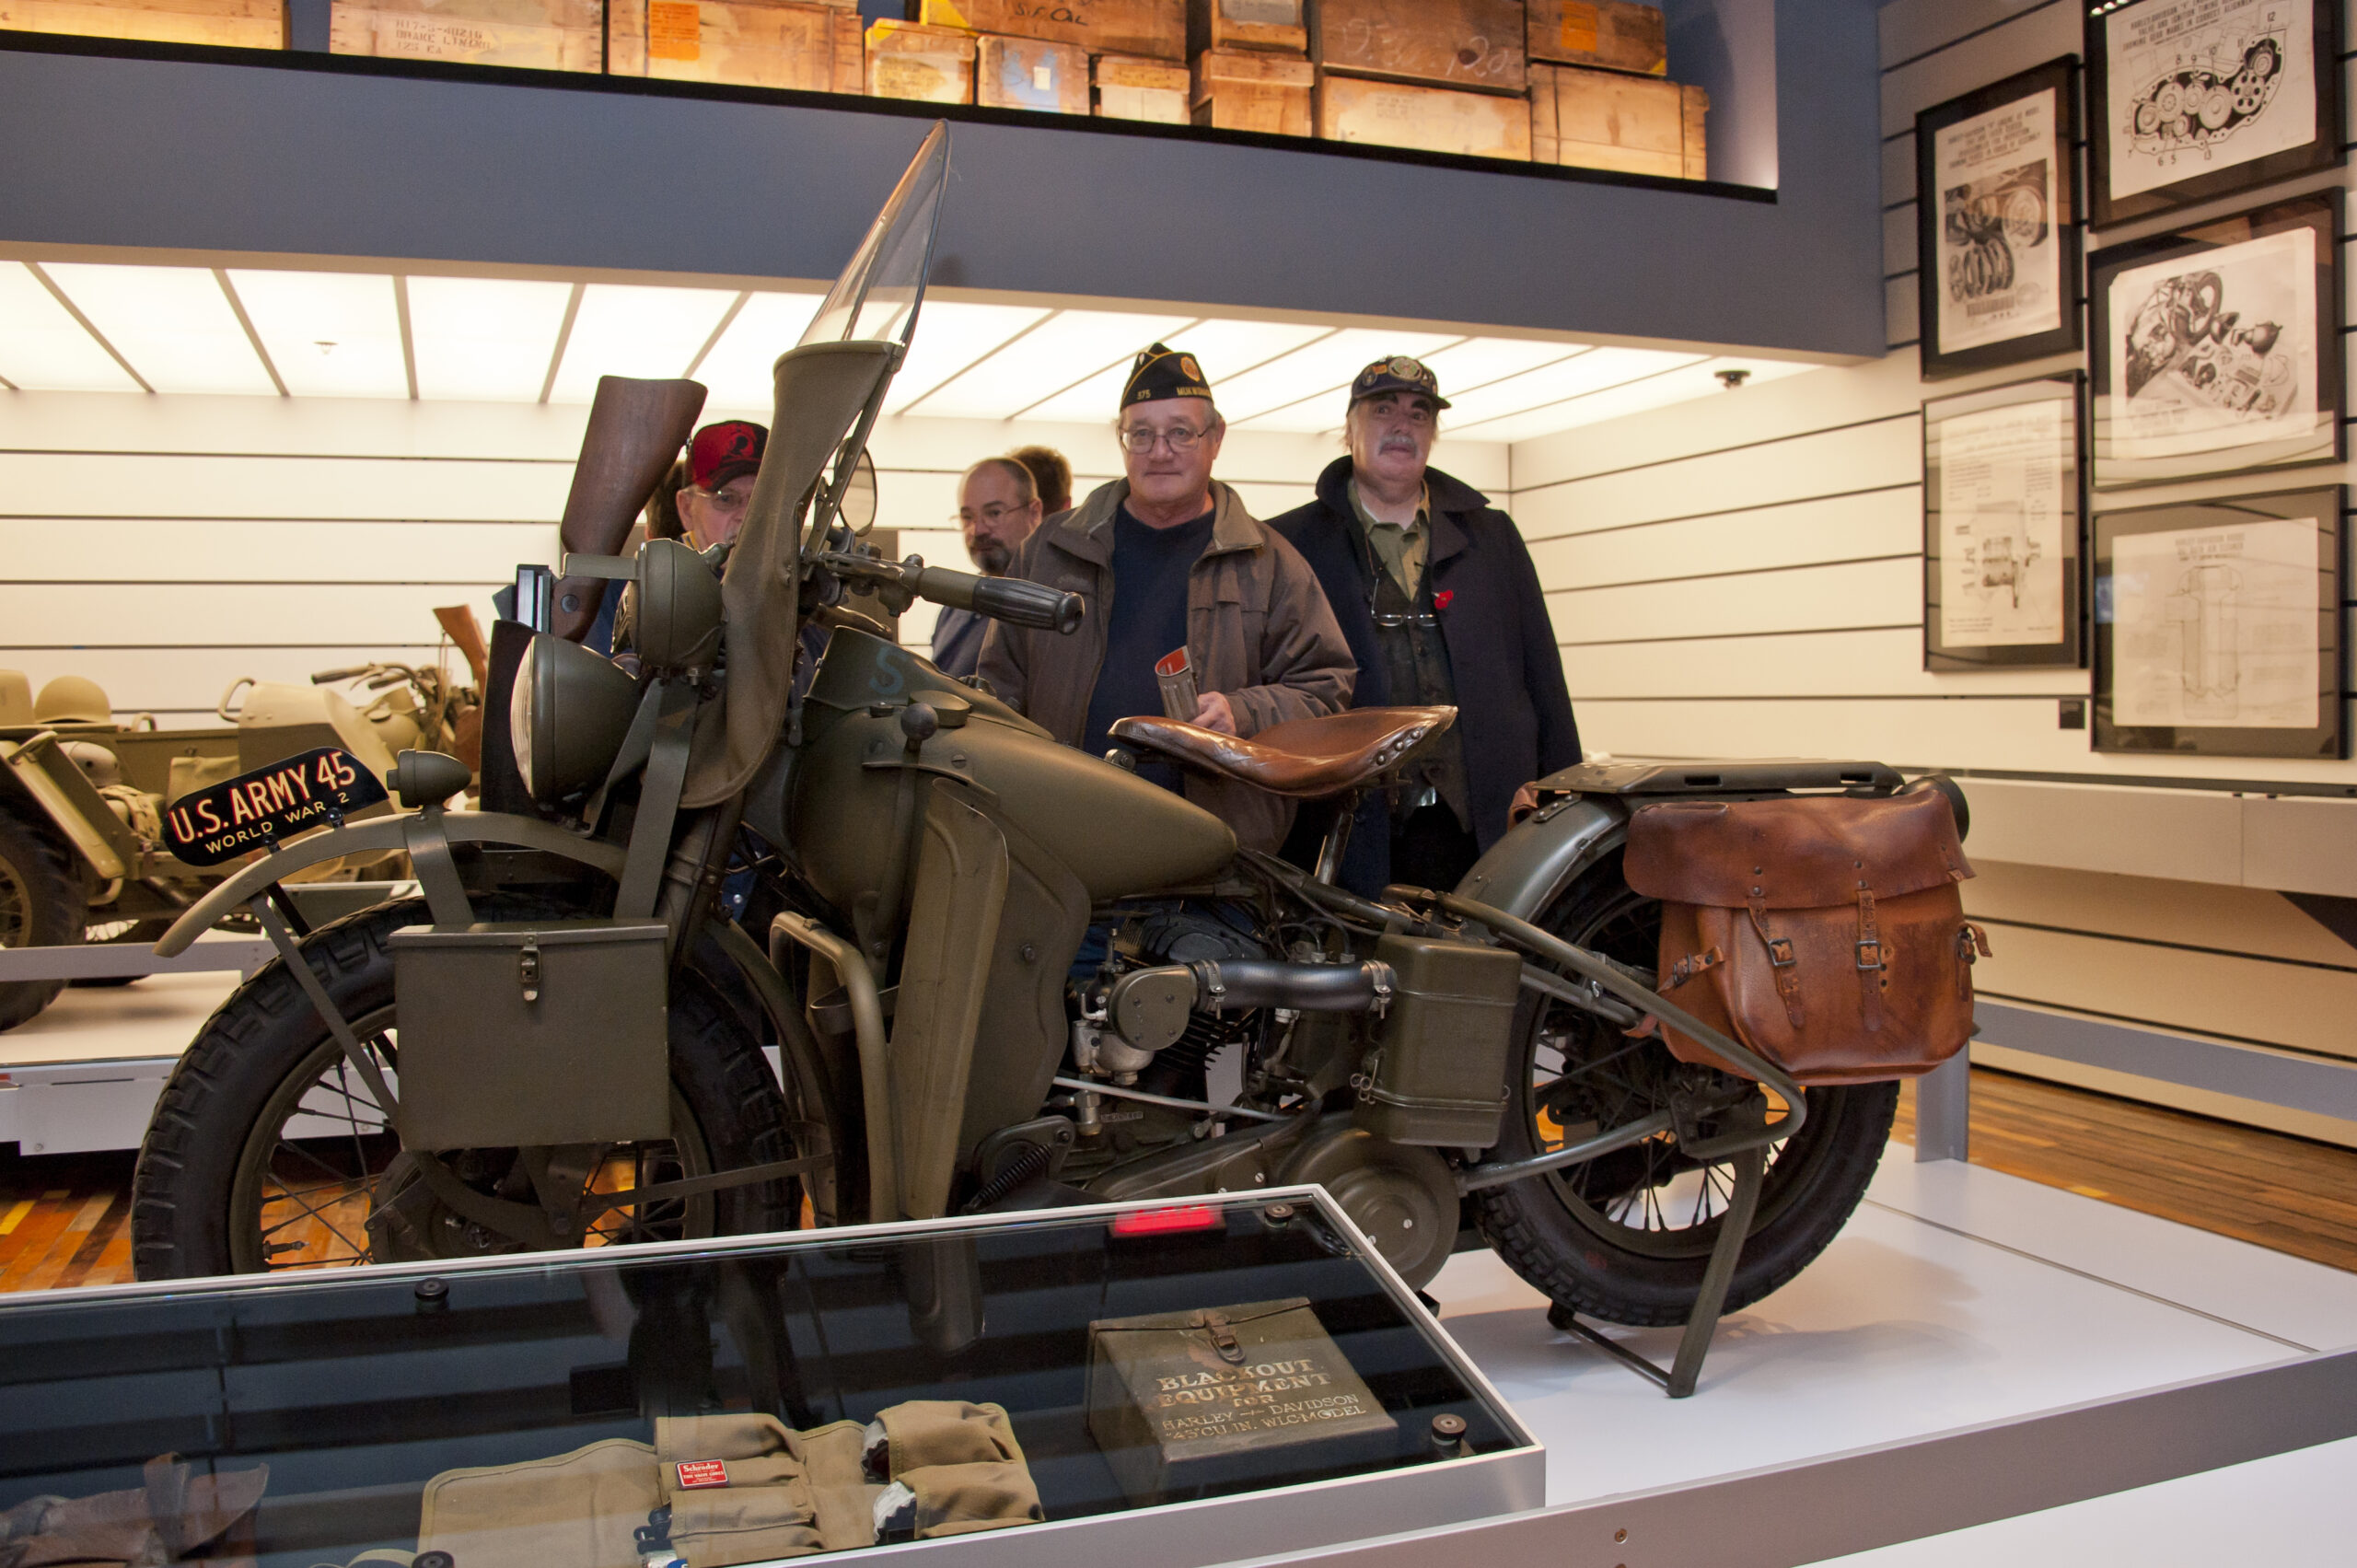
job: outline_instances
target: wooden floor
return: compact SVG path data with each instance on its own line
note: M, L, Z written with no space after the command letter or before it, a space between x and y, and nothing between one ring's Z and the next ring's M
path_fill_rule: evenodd
M2357 1151L2011 1074L1975 1068L1971 1074L1970 1163L2357 1272ZM1894 1140L1913 1140L1912 1086L1902 1097Z
M2357 1152L1988 1070L1974 1070L1972 1087L1972 1163L2346 1270L2357 1271ZM0 1152L0 1292L112 1283L132 1278L127 1214L134 1155L123 1153L26 1157ZM1912 1094L1903 1096L1894 1140L1912 1143Z

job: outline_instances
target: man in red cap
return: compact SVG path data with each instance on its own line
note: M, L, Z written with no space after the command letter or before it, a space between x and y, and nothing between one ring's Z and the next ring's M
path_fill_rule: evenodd
M680 519L690 542L700 551L734 538L742 525L769 436L765 426L747 421L724 421L699 429L691 444L688 482L678 494L677 503Z

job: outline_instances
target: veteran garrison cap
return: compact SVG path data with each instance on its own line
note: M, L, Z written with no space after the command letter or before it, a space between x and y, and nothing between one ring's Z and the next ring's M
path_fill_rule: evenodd
M1352 406L1369 399L1393 393L1411 393L1428 398L1436 410L1446 410L1452 405L1440 395L1436 375L1421 362L1408 355L1391 355L1370 364L1360 372L1352 385L1350 401Z
M1185 397L1211 400L1212 392L1194 355L1156 342L1138 354L1123 390L1120 404L1122 410L1147 401Z

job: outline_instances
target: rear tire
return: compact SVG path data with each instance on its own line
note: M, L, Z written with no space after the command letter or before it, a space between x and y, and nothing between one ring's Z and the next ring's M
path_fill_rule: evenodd
M344 1266L401 1259L524 1251L522 1243L462 1221L416 1189L413 1167L323 1023L283 963L273 963L232 994L181 1058L159 1099L135 1168L132 1218L135 1272L142 1280ZM782 1098L756 1036L691 973L674 979L669 1013L674 1138L615 1150L592 1179L604 1191L793 1157ZM396 929L429 922L423 904L408 902L366 909L306 937L301 953L359 1037L397 1071L399 1046L389 938ZM733 1188L635 1211L611 1210L586 1243L714 1236L792 1228L800 1211L799 1183L787 1179ZM480 1150L443 1156L471 1185L504 1193L515 1172L514 1150ZM552 912L509 899L481 903L478 919L537 919Z
M51 834L28 823L0 802L0 948L66 946L80 943L88 901L65 850ZM25 1023L41 1012L65 987L62 979L0 982L0 1031Z
M1478 1224L1493 1249L1516 1272L1567 1310L1607 1321L1643 1326L1682 1324L1691 1313L1732 1188L1732 1160L1699 1167L1665 1136L1587 1163L1477 1193ZM1519 1061L1504 1135L1490 1158L1517 1161L1562 1146L1573 1133L1620 1125L1666 1106L1672 1088L1726 1079L1709 1068L1678 1063L1657 1039L1634 1043L1603 1020L1527 992L1515 1021ZM1864 1194L1887 1140L1899 1090L1896 1082L1805 1088L1806 1117L1800 1131L1771 1149L1759 1204L1724 1307L1732 1313L1785 1284L1829 1245ZM1562 939L1650 971L1657 960L1658 905L1627 889L1617 855L1575 883L1537 923ZM1771 1094L1771 1117L1782 1109Z

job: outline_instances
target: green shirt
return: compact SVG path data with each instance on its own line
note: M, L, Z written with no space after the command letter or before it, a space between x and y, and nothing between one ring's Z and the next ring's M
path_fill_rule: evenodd
M1429 490L1421 497L1415 519L1405 525L1381 521L1374 517L1365 506L1354 478L1348 485L1349 496L1358 521L1375 554L1407 599L1413 603L1421 594L1429 549Z

